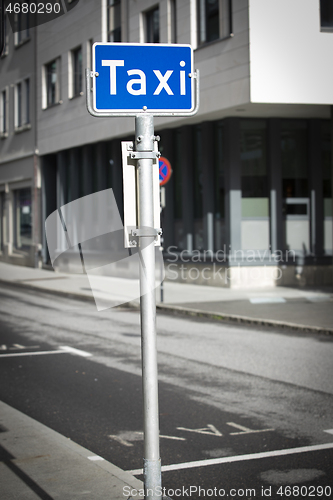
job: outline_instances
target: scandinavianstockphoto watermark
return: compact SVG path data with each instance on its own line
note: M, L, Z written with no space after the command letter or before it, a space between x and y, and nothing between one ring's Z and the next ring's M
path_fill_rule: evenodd
M226 285L231 282L242 281L261 282L269 280L277 281L281 279L283 275L281 267L283 265L297 262L297 256L294 250L290 250L283 252L279 250L272 252L270 248L264 251L252 250L236 250L232 251L225 244L223 248L214 252L207 250L204 251L194 250L190 252L186 250L177 251L177 246L171 246L166 249L165 271L169 280L174 281L201 282L199 283L216 282L220 282Z
M242 497L247 498L256 497L256 489L233 489L227 490L223 488L213 487L215 488L204 488L200 486L192 486L177 488L168 488L159 486L153 489L147 489L146 496L151 495L162 498L167 497L171 498L180 497L201 497L205 498L209 497L216 498L231 497L238 498ZM144 489L134 489L129 486L125 486L123 489L123 495L130 498L140 497L144 496Z
M200 486L193 485L191 486L172 489L159 486L154 489L147 489L147 494L155 494L156 497L165 497L178 498L176 497L188 498L192 497L199 498L235 498L239 499L262 498L269 498L278 494L280 498L313 497L330 498L332 493L332 486L296 485L283 485L265 486L261 485L256 488L232 488L228 489L216 487L212 488L204 488ZM144 497L144 489L136 489L129 486L123 486L123 495L129 498Z
M191 250L179 250L177 246L169 246L166 250L168 262L176 262L176 261L196 263L211 263L215 262L222 263L246 263L250 264L257 263L274 263L278 264L296 262L297 258L295 250L288 250L284 251L280 250L276 250L272 252L271 247L262 251L258 250L244 250L242 249L232 250L230 245L223 245L222 248L214 252L211 250Z

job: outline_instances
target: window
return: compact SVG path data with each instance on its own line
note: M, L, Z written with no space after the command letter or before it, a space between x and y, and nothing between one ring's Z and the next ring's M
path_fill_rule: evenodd
M320 17L321 31L332 31L333 33L333 4L332 0L320 0Z
M215 131L215 160L214 164L215 168L214 174L215 194L214 198L215 208L215 251L222 250L225 243L225 170L225 134L223 122L218 122Z
M232 0L198 0L198 46L221 38L229 37L232 32Z
M4 45L3 50L1 54L1 56L5 56L8 55L9 43L8 26L8 22L7 15L4 15L4 21L3 19L4 25L4 35L3 33L4 39Z
M263 120L242 120L240 123L240 146L241 168L242 204L241 240L242 250L249 250L253 249L263 251L269 248L269 194L267 168L267 145L266 122Z
M59 77L59 71L60 59L56 59L51 62L45 66L45 93L43 106L44 108L52 106L59 103L60 92Z
M20 12L15 14L14 21L17 31L15 34L15 45L19 45L23 43L30 38L29 21L29 14L24 14L20 8ZM18 2L22 4L24 2Z
M7 137L8 133L8 89L5 89L1 91L0 109L0 136L3 137Z
M332 255L332 205L332 174L331 159L332 155L331 146L331 138L330 121L323 121L321 129L321 148L322 170L322 174L323 182L322 186L323 200L323 211L324 219L323 217L324 235L324 250L326 255Z
M29 247L32 243L32 219L31 208L32 204L31 193L31 188L26 188L15 191L15 217L14 221L15 235L15 247L18 249L23 249Z
M83 48L79 47L72 51L71 52L71 67L72 79L71 84L72 88L70 90L70 97L74 97L77 96L82 95L83 90L82 81L83 81L82 76L82 49Z
M177 14L177 9L176 0L169 0L169 26L168 41L171 43L176 43L177 41L177 17L176 12Z
M26 79L17 83L15 87L15 129L20 129L30 124L30 79Z
M159 43L160 39L160 29L159 12L159 8L158 6L147 12L146 13L145 18L146 16L146 42L149 43Z
M88 68L92 68L92 57L94 40L92 39L91 39L86 42L87 53L86 66Z
M194 161L193 164L193 195L194 233L194 249L199 250L204 250L203 223L203 169L202 171L203 157L202 130L200 125L194 127L193 132Z
M22 126L22 84L21 82L16 85L16 99L15 122L15 127L18 128Z
M268 195L267 160L266 127L266 122L261 120L241 120L241 164L242 186L242 199L249 199L255 198L259 199L266 199ZM264 213L259 215L267 215L267 208Z
M307 126L305 121L282 121L281 142L282 179L283 198L306 198L309 196L308 175L307 134Z
M108 0L108 42L121 42L121 0Z
M25 124L29 124L30 122L30 79L26 79L24 82L25 88Z

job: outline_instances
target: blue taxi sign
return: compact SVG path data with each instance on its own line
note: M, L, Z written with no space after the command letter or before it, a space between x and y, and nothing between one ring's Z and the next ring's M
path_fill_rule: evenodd
M147 111L151 113L158 112L174 112L191 113L194 108L193 59L193 51L190 45L172 44L134 44L112 43L95 43L93 47L93 67L95 76L93 87L93 109L97 112L110 112L125 113Z

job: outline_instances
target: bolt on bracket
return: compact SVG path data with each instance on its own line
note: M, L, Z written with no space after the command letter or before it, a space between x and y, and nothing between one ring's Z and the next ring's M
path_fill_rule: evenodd
M129 155L131 159L139 160L142 159L151 159L155 160L156 158L160 158L161 154L160 152L152 151L144 152L140 152L134 151L129 154Z
M131 236L138 237L152 237L161 236L162 234L162 230L161 228L157 229L153 228L141 228L139 229L135 229L131 231Z

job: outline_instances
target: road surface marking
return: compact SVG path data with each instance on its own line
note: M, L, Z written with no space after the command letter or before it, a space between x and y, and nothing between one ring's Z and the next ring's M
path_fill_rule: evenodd
M297 448L277 450L269 452L264 452L253 454L217 458L176 464L162 466L161 470L163 472L201 467L235 462L252 460L264 458L274 457L297 454L298 453L303 453L328 449L333 449L333 443L325 443L325 444L301 447ZM144 474L142 469L139 469L127 471L135 476Z
M77 349L67 346L60 346L59 350L48 351L24 352L0 354L0 358L3 357L9 357L30 356L42 355L53 354L61 354L68 353L86 357L93 356L90 353Z
M161 435L158 437L172 440L186 441L186 438L174 436Z
M125 446L129 447L133 447L134 445L130 442L118 436L114 435L109 435L108 437L116 441Z
M86 457L90 460L93 461L103 461L104 459L105 458L95 455L93 456Z
M232 426L241 430L243 432L234 432L229 434L232 435L238 435L255 433L266 432L270 431L274 431L276 429L268 428L270 429L253 430L238 424L232 422L228 422L227 425Z
M173 440L186 441L186 438L176 436L160 435L158 436L161 438L163 438ZM141 431L139 432L135 432L138 434L143 436L143 432Z
M280 297L259 297L255 298L250 298L249 300L252 304L256 304L275 303L285 303L286 301L284 298Z
M331 434L333 434L333 429L328 429L330 430L324 430L324 432Z
M0 351L14 350L17 349L36 349L40 347L39 345L29 346L25 346L18 344L14 344L10 347L6 345L1 345L0 347Z
M123 432L119 434L121 435L109 435L110 438L113 439L123 445L128 447L132 447L133 445L131 441L134 441L143 440L145 434L141 431L135 431L134 433L128 432ZM186 438L175 436L160 435L159 437L161 438L173 440L186 441Z
M215 426L211 424L207 424L207 428L192 429L181 427L177 427L178 430L182 430L186 431L191 432L208 435L218 436L222 436L222 434L221 432L217 430Z
M27 352L21 353L23 352L16 353L4 354L0 354L0 358L7 357L13 357L32 356L40 355L55 354L63 354L67 351L61 350L56 350L52 351L43 351L31 352Z
M67 352L84 357L88 357L92 356L92 354L82 350L67 346L59 346L60 349L66 352Z

